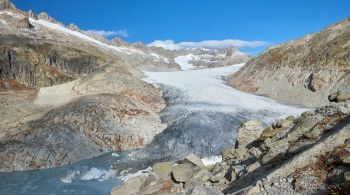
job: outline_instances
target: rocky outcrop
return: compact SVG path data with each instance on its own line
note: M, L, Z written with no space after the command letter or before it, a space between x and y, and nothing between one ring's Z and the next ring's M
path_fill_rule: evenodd
M28 17L36 19L38 19L36 14L31 10L30 9L27 13Z
M0 48L0 79L12 79L26 86L26 87L34 89L58 84L68 82L81 75L88 74L93 72L106 63L105 60L99 57L85 52L70 48L57 46L50 44L33 44L28 40L24 38L19 38L11 36L1 36L1 40L3 44ZM27 42L27 45L17 45L16 39L24 44Z
M116 37L112 39L111 42L113 45L120 46L127 46L128 44L124 41L118 37Z
M172 177L159 177L159 165L155 166L154 172L147 173L154 175L157 179L144 185L136 193L144 193L151 189L153 193L204 194L246 194L250 195L267 194L346 194L349 185L350 155L350 102L334 103L328 106L321 107L313 111L304 112L299 118L289 117L278 121L270 126L263 129L258 121L249 121L242 124L239 130L250 129L246 132L240 132L246 136L238 136L238 146L229 148L222 152L222 161L210 166L203 166L193 154L183 160L179 161L166 171ZM249 134L251 133L250 144L242 144L248 141ZM258 129L260 137L252 129ZM193 164L187 159L195 159Z
M166 127L162 125L158 115L132 97L118 96L111 94L101 94L80 98L75 100L66 105L50 111L37 120L29 122L24 125L14 129L5 136L1 137L0 164L0 171L18 171L53 167L66 164L99 155L111 150L118 151L142 147L151 141L154 136Z
M349 65L350 63L350 17L343 20L330 26L319 32L311 34L296 40L287 42L270 48L255 58L251 60L239 71L229 77L231 84L240 90L268 96L277 99L301 105L312 106L317 106L326 105L328 101L327 96L332 92L336 92L339 90L350 90L350 73Z
M8 9L12 9L16 7L11 3L11 1L10 0L0 0L0 11L3 10Z
M245 148L246 147L251 143L257 140L258 140L259 137L263 130L262 123L259 121L255 120L251 120L243 123L241 125L237 131L238 131L237 140L237 147Z
M43 12L39 13L36 17L38 19L47 21L52 23L57 24L61 26L64 26L64 24L56 20L49 15L45 12Z

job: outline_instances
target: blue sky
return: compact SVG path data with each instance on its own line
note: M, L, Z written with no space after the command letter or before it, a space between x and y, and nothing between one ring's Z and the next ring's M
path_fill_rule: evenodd
M73 22L85 30L96 30L102 32L110 38L117 35L129 42L141 41L148 44L156 40L172 40L176 43L183 42L196 42L210 40L219 40L234 39L246 41L263 41L258 44L250 44L246 42L240 45L242 50L254 54L258 53L267 47L265 42L276 44L296 38L321 29L350 15L350 0L344 0L229 0L55 0L13 0L17 7L26 11L30 9L37 13L45 11L58 20L66 24ZM226 42L217 42L221 44Z

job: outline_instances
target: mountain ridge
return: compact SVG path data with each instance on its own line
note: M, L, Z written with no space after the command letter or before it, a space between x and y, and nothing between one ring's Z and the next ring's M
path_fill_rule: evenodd
M327 96L331 93L340 90L350 90L348 86L350 81L349 75L350 53L350 17L329 26L319 32L310 34L298 39L286 42L279 45L273 46L266 50L258 56L249 61L241 70L234 74L229 76L230 81L233 86L241 90L271 97L283 101L306 106L319 106L326 105L328 101Z

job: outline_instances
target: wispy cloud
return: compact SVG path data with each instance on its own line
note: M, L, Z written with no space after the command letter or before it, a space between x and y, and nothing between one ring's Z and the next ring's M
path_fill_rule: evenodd
M130 36L127 30L121 30L113 31L97 30L88 30L87 32L94 34L95 34L107 37L114 36L124 37L128 37Z
M184 48L200 48L217 49L230 47L243 48L256 48L258 47L271 45L271 43L263 41L248 41L233 39L227 39L223 40L209 40L197 42L182 42L176 43L172 40L156 40L149 44L147 45L149 46L162 47L166 49L172 50L176 50Z

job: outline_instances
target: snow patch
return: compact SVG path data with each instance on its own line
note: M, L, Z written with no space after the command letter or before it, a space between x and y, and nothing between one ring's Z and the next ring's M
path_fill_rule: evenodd
M204 165L207 166L213 165L217 163L222 161L222 157L221 155L219 156L214 156L208 157L201 159Z
M159 61L161 58L164 62L169 63L171 63L168 61L170 60L166 58L158 55L159 54L154 53L150 53L150 55L151 55L157 60L155 61Z
M197 59L197 57L196 56L192 54L187 54L189 55L179 56L174 59L176 63L180 65L181 70L188 70L195 69L195 67L191 64L189 62Z
M150 55L154 56L158 61L160 58L156 53L150 53Z
M117 153L112 153L111 155L114 157L118 157L121 156Z
M64 183L71 183L75 180L76 176L80 174L80 171L71 171L70 173L65 176L60 178L60 180Z
M146 174L150 174L152 170L152 168L150 167L147 168L142 170L140 170L135 173L126 173L128 172L127 170L124 172L127 172L123 174L123 175L119 178L125 182L132 178L142 175ZM122 172L121 173L122 175Z
M94 43L109 49L115 50L115 51L124 53L129 55L132 54L138 53L139 54L143 54L143 52L139 50L130 48L120 47L109 45L95 39L85 34L63 27L57 24L52 23L44 20L38 19L40 20L36 20L32 18L29 18L29 21L33 24L38 24L49 28L55 30L74 36L84 40L87 41Z
M111 170L100 169L93 167L81 177L81 180L92 180L94 179L100 181L100 182L103 181L110 179L116 176L116 170L110 169Z

